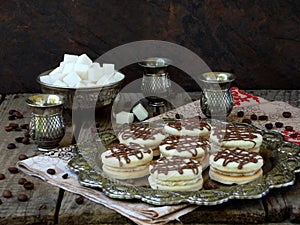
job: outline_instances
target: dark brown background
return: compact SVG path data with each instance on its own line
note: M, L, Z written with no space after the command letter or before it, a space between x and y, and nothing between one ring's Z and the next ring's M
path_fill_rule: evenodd
M39 91L39 87L35 81L37 75L41 72L57 66L62 59L64 53L80 54L85 53L94 59L111 49L130 42L144 40L163 40L181 45L189 49L201 57L212 70L229 71L235 73L237 77L235 85L243 89L300 89L299 75L300 65L299 58L300 46L300 1L296 0L229 1L225 0L160 0L80 0L50 1L46 0L26 1L9 0L0 2L0 93L31 92ZM192 83L190 79L179 71L175 71L173 75L174 80L180 80L180 85L189 90L197 89ZM127 75L127 82L141 76L136 70L136 64L122 70Z

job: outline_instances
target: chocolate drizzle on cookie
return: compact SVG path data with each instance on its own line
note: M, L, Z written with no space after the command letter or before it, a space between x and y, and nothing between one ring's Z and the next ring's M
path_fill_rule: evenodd
M115 144L109 147L108 150L110 150L111 154L104 157L109 158L114 157L118 159L120 167L121 166L123 165L121 159L122 158L124 159L127 164L131 162L130 157L130 156L134 156L138 159L143 159L144 155L144 153L150 154L151 153L151 149L140 145L135 143L130 143L129 145L121 144Z
M160 131L156 130L151 128L146 125L130 125L130 126L126 128L121 131L121 137L125 140L130 139L128 138L138 139L140 138L144 140L150 139L153 140L155 139L154 135L160 133Z
M171 150L175 149L178 152L182 152L186 151L190 153L192 157L196 157L198 153L197 149L195 148L202 148L206 153L208 152L210 148L209 141L206 139L201 137L195 136L169 136L162 141L161 145L167 145L165 150Z
M249 128L245 126L241 126L227 125L225 129L216 129L213 131L213 135L216 135L218 139L222 139L224 141L234 141L239 140L252 142L254 144L254 148L256 146L256 142L253 139L257 138L259 134L259 133L254 130Z
M209 131L211 130L211 126L206 122L197 118L185 118L181 119L176 119L178 120L168 122L168 125L173 128L174 128L179 131L182 130L183 127L188 130L192 130L197 129L203 130L205 128Z
M222 159L224 160L222 165L225 166L229 163L232 162L234 162L238 164L238 169L242 169L244 165L245 165L249 163L257 163L259 158L261 158L258 153L245 151L246 150L237 149L229 150L228 149L224 150L218 151L214 157L214 161L219 161L217 160Z
M150 172L153 173L156 171L158 172L156 173L162 173L166 175L167 175L169 171L178 171L179 174L183 174L184 172L184 170L192 170L195 175L199 174L199 166L200 164L195 160L186 158L178 157L174 156L169 158L163 157L156 161L154 161L151 163L152 167Z

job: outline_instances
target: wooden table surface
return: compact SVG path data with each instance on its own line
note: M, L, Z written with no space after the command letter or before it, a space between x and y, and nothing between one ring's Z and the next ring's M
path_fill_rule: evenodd
M30 113L25 103L25 99L31 94L13 94L3 97L0 107L0 149L1 153L0 162L0 173L5 174L5 179L0 181L0 224L134 224L132 221L114 211L94 202L85 199L83 204L79 205L75 201L78 195L63 190L49 184L37 178L26 175L20 172L15 174L8 171L8 168L15 166L20 154L24 154L29 157L40 153L37 149L36 145L32 143L27 145L15 142L15 138L24 135L25 130L7 132L4 128L10 123L24 124L29 123L30 117ZM300 174L296 174L297 178L294 185L278 189L273 189L264 197L260 199L250 200L232 200L226 203L215 206L201 206L194 211L179 218L183 224L208 224L212 223L223 224L248 224L252 223L261 224L281 223L285 224L300 223ZM295 90L289 91L264 90L256 91L250 90L249 92L265 98L269 100L280 100L288 102L295 106L299 107L300 91ZM67 132L61 144L66 146L71 144L73 131L71 124L71 118L66 113ZM26 190L22 185L18 184L19 178L25 178L34 183L34 190ZM8 118L10 109L18 110L23 114L24 118L11 121ZM110 125L105 121L109 119L104 111L98 125L104 129ZM17 197L19 193L24 193L29 196L29 200L24 202L19 201ZM5 198L1 195L7 188L14 195L10 198ZM7 149L8 143L16 143L16 149ZM178 222L173 222L169 224L182 224Z

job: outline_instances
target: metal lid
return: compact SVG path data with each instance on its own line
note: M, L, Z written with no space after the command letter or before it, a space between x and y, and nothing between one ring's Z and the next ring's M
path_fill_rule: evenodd
M235 80L235 76L233 74L225 72L207 72L200 75L200 79L202 82L209 83L227 83L231 82Z
M143 67L152 68L157 68L166 67L170 65L171 65L172 61L170 59L157 57L151 57L153 58L148 58L143 61L139 62L138 64Z
M26 103L30 106L35 107L39 107L44 108L60 106L64 104L63 96L62 95L48 94L39 94L28 97L26 100Z

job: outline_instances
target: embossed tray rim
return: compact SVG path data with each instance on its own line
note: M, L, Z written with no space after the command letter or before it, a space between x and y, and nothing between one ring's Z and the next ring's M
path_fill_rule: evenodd
M73 146L77 152L74 158L69 161L68 166L70 169L78 174L78 180L80 184L86 187L98 189L110 198L125 199L138 199L144 202L155 205L171 205L185 203L200 205L215 205L224 203L231 199L257 199L266 195L270 189L286 187L294 184L295 178L295 173L300 172L300 146L292 143L284 141L284 137L280 133L273 131L264 131L252 125L240 123L233 123L236 125L248 126L262 133L264 140L264 144L269 146L271 150L278 156L276 165L261 178L252 182L246 184L230 186L207 190L202 189L198 191L190 192L181 192L156 190L146 187L136 186L123 182L116 181L103 176L94 170L78 150L76 145ZM93 142L79 144L81 149L97 148ZM104 131L99 133L99 136L103 135L112 134L114 131ZM106 142L106 144L110 144L113 140Z

